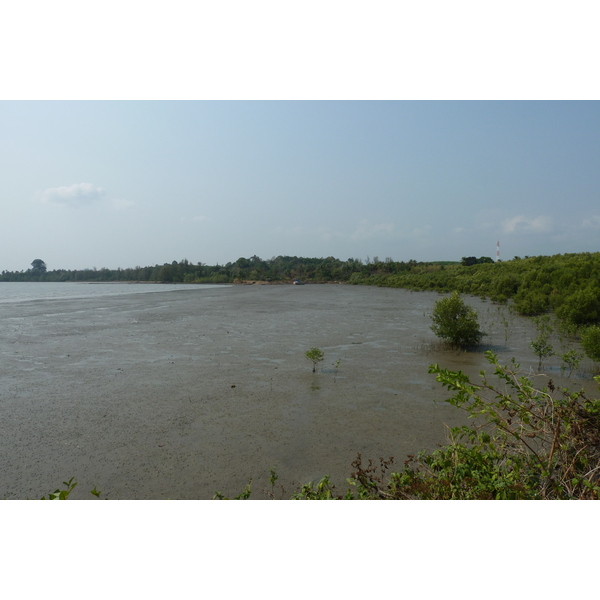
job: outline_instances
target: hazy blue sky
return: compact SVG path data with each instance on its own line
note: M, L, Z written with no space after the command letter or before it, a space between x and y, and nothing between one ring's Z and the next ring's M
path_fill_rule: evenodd
M256 254L265 259L279 255L390 258L397 260L459 260L463 256L494 256L498 239L502 257L600 250L600 102L519 101L515 102L469 101L197 101L35 102L5 101L0 103L0 270L26 270L34 258L44 259L50 268L133 267L184 259L220 264Z

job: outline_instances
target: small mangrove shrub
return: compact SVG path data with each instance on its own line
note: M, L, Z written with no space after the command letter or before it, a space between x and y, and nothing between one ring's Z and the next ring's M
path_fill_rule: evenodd
M438 337L459 347L467 347L477 345L485 334L480 331L477 312L463 301L458 292L454 291L450 296L437 301L431 314L432 324L431 329Z
M305 356L312 364L312 372L315 373L318 363L324 361L324 352L320 349L315 347L311 347L308 351L305 352Z

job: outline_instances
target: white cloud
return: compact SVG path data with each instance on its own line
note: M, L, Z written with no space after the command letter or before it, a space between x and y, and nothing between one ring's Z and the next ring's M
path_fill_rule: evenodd
M504 220L502 226L503 232L507 234L518 233L546 233L552 230L552 222L551 218L547 216L529 217L520 215Z
M42 203L52 204L56 204L73 207L87 205L100 201L104 198L105 192L103 188L94 185L90 183L80 183L54 188L49 188L43 191L39 196Z
M461 234L465 232L466 230L465 228L461 227L457 227L453 229L453 232L457 234Z

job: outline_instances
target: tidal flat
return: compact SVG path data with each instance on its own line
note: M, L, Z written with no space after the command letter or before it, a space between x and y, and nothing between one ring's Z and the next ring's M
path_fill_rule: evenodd
M344 490L358 451L364 459L393 456L399 468L407 455L445 443L447 427L465 422L462 413L443 401L450 395L427 373L430 363L464 371L476 379L479 370L489 368L482 349L494 349L505 363L514 355L527 373L538 364L528 345L536 331L531 320L509 314L505 308L476 298L465 298L479 313L482 329L488 333L480 352L462 352L443 348L430 330L430 313L440 294L394 289L331 284L327 285L262 285L218 287L85 298L28 301L1 305L2 333L0 340L0 499L40 498L73 476L78 483L72 499L94 499L88 491L95 487L108 499L211 499L217 490L227 496L238 495L252 477L252 499L264 499L269 489L269 467L274 467L288 496L301 485L329 474L337 489ZM546 362L553 378L575 389L590 381L561 379L557 357ZM315 373L303 354L311 347L322 348L325 358Z

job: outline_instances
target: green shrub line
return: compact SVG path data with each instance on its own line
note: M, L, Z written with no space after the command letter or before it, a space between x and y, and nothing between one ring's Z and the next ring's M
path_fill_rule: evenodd
M558 319L578 326L600 324L600 253L579 253L559 255L518 258L503 262L474 264L470 266L457 265L430 267L415 265L411 269L398 274L374 273L356 273L350 278L349 283L434 291L446 293L456 291L460 293L478 296L502 303L512 300L518 313L525 316L534 316L543 314L550 310L554 311Z

